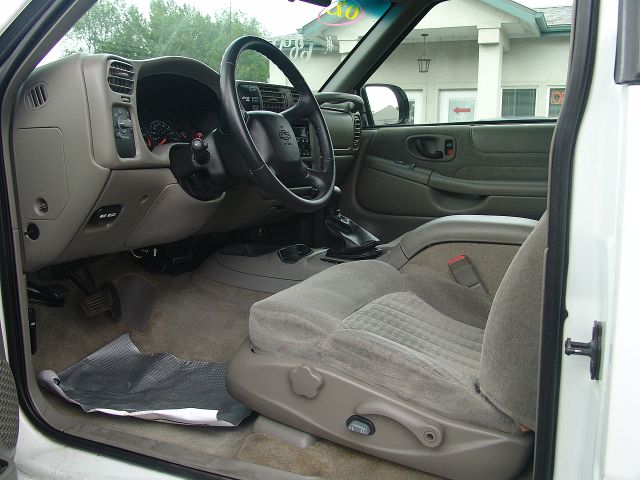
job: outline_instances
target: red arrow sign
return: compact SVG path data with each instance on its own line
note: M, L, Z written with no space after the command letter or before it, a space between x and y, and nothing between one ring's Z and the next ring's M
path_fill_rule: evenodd
M456 107L452 110L456 113L467 113L471 112L471 109L466 107Z

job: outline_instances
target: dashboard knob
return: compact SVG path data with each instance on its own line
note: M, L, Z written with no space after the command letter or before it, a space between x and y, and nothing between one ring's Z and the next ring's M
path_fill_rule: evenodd
M128 135L128 134L132 129L132 120L124 115L120 114L122 115L118 115L117 120L117 126L120 131L123 135Z
M206 142L200 138L196 138L191 142L191 146L192 150L197 151L206 150L207 146Z

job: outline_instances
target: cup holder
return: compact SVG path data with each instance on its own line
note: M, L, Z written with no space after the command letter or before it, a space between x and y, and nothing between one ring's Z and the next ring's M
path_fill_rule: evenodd
M302 244L294 244L286 247L280 248L277 252L280 259L283 263L292 264L296 263L302 258L307 256L313 252L312 248L306 245Z

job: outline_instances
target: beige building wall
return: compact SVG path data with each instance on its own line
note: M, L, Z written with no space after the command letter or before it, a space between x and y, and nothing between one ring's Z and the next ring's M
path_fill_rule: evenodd
M431 60L429 72L425 74L418 72L417 58L422 55L422 44L401 44L397 49L371 78L370 83L391 83L399 86L410 93L421 92L423 102L424 122L429 123L437 122L438 114L438 98L440 90L451 89L462 90L475 89L477 85L478 61L478 42L464 41L460 42L429 43L428 55Z
M537 88L536 116L547 116L549 87L564 87L566 83L569 55L569 36L562 37L545 37L533 39L517 39L511 40L511 49L503 55L502 88L517 87L526 87Z

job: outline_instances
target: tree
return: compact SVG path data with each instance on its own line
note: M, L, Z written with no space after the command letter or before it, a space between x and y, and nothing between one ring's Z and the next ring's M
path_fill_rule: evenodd
M218 71L224 51L230 42L242 35L265 36L265 30L257 19L248 17L238 11L224 11L213 16L204 15L191 6L178 4L173 0L151 0L147 19L134 5L128 6L115 0L100 0L79 21L67 35L66 53L81 51L92 53L111 53L135 60L168 55L178 55L198 59ZM254 52L247 52L242 55L237 66L237 78L260 81L267 81L269 68L267 59Z

